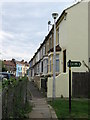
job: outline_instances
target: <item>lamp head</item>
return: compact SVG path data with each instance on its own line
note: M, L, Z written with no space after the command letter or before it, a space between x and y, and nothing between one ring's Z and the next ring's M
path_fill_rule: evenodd
M51 21L48 21L48 25L51 25Z
M52 17L55 19L58 17L58 13L52 13Z

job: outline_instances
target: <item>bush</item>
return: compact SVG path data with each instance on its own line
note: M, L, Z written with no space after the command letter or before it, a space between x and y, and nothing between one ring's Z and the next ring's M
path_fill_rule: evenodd
M63 98L63 95L61 93L61 98Z
M27 79L26 75L25 77L20 77L16 80L17 79L12 77L9 79L4 78L2 82L2 87L5 88L6 87L7 89L8 85L9 85L13 87L16 87L14 86L18 85L19 82L24 80L28 80Z
M2 95L3 101L3 109L2 107L3 112L2 114L3 118L23 118L26 116L24 115L31 111L32 107L29 103L27 99L28 99L27 94L28 94L27 89L27 82L28 84L27 79L27 77L21 77L23 78L19 78L16 80L15 78L11 78L8 80L5 79L3 82L3 97ZM7 90L6 88L7 86Z

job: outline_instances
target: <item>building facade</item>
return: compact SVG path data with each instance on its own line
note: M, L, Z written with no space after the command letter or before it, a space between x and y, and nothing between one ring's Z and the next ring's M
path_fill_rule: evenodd
M19 76L25 77L23 76L27 75L27 70L29 69L29 65L26 61L25 63L23 59L22 61L16 61L16 77L21 77Z
M81 62L81 66L79 67L72 67L71 80L71 92L72 90L72 83L73 73L80 72L84 73L89 72L90 68L90 64L89 57L90 59L89 50L90 46L89 42L90 40L88 36L89 36L89 28L88 30L89 25L88 18L90 17L89 10L90 4L90 0L88 1L82 0L84 1L79 2L68 8L64 10L59 18L56 23L57 29L59 29L59 46L60 46L62 50L61 49L59 57L60 63L60 67L59 65L60 73L56 78L56 97L60 97L62 94L65 97L69 97L69 69L67 64L69 60L73 61L77 61ZM49 78L48 81L48 90L47 95L48 97L52 97L52 86L50 85L54 84L52 82L53 78Z
M24 60L20 61L18 61L14 59L10 60L4 60L3 62L4 66L7 70L7 72L12 73L17 77L22 76L24 77L26 75L29 68L29 64L26 60L24 63Z
M67 64L69 60L76 61L80 61L82 65L78 68L79 67L72 68L72 72L88 72L90 69L90 51L89 53L90 48L89 29L90 28L88 23L89 23L90 14L89 10L90 6L90 0L87 1L87 2L84 0L83 1L76 3L73 5L64 10L56 22L56 97L60 97L63 93L64 98L69 96L69 85L68 81L69 75L69 70ZM54 33L54 29L52 26L52 28L48 34L45 38L43 42L40 46L39 48L32 59L30 61L30 74L31 72L30 79L31 77L34 81L35 79L35 77L39 76L40 78L44 77L43 78L47 77L48 81L47 82L47 97L52 97L52 86L53 76L52 78L53 72L53 55Z
M14 60L13 59L11 60L4 60L3 62L4 66L7 70L7 72L12 73L15 75L16 71L16 65Z
M22 64L18 61L16 61L16 77L21 77L22 75Z

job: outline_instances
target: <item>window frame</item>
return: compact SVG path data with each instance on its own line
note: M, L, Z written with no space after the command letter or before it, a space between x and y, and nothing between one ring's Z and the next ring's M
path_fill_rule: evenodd
M58 55L58 57L56 57L56 65L55 69L57 73L58 72L60 72L60 64L59 54L55 54L57 55L56 56ZM58 62L59 65L57 65L57 60L59 63ZM57 71L57 70L58 70L59 71Z

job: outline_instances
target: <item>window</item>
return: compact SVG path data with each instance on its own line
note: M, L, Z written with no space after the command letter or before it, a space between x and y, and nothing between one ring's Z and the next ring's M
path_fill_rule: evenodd
M37 66L37 74L39 74L39 63Z
M18 66L18 70L19 72L19 68Z
M56 62L56 72L59 72L59 59L57 59Z
M56 54L56 59L59 59L59 54Z
M56 72L59 72L59 54L57 54L56 57Z
M57 44L59 44L59 27L57 30Z
M43 62L42 60L41 67L41 72L43 72Z
M51 71L51 56L50 58L50 73Z
M48 40L46 45L47 47L47 51L46 52L50 51L49 50L49 40Z
M45 58L43 62L43 67L44 65L43 69L43 73L45 74L48 73L48 58Z
M52 47L52 37L50 37L50 50Z
M42 58L43 56L43 46L42 48Z
M43 55L45 55L45 44L43 47Z
M48 72L48 58L47 60L47 74Z

